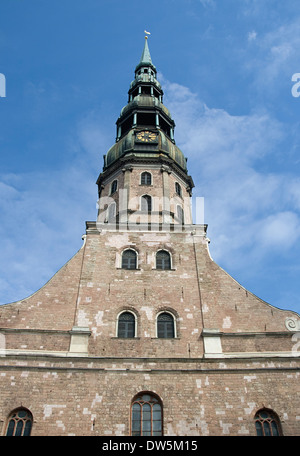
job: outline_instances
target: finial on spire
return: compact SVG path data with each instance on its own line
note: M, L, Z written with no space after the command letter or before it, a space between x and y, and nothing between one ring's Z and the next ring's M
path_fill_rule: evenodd
M146 34L145 38L147 41L148 37L147 35L148 35L152 34L151 33L145 30L144 31L145 35Z

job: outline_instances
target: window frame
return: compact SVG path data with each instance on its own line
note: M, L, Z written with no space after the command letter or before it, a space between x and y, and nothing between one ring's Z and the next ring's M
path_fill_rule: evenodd
M157 251L155 255L155 267L156 269L161 271L166 270L172 270L172 256L170 252L168 250L164 249L161 249ZM162 267L157 267L157 256L161 253L163 253L168 254L170 263L168 268Z
M135 395L131 402L130 413L130 435L135 437L140 436L164 436L163 421L163 405L162 401L159 396L152 392L144 391L136 395ZM143 428L143 422L147 420L143 420L143 407L146 405L150 406L150 431L146 431ZM133 420L133 409L135 404L140 404L140 416L139 420ZM153 418L154 407L159 404L160 410L160 419L155 421ZM141 433L137 433L138 431L133 430L133 421L139 421L140 423L139 429ZM160 423L160 431L155 431L153 428L153 423L158 420ZM146 396L150 396L150 400L146 400ZM150 432L150 434L146 434L143 432Z
M140 175L140 185L147 186L152 186L153 178L152 173L151 173L148 171L143 171ZM144 182L143 181L143 177L147 175L150 179L150 183Z
M108 223L112 221L116 218L116 202L111 202L107 208L106 219Z
M275 423L276 427L276 432L275 436L282 436L283 434L280 420L277 414L273 410L266 408L262 408L257 411L254 416L255 431L257 436L266 436L266 429L267 428L270 433L267 436L274 436L272 427L272 423ZM267 414L267 417L262 417L261 414Z
M182 186L177 182L175 182L175 191L176 195L182 198Z
M156 314L156 338L161 339L168 339L168 340L177 338L177 330L176 319L175 315L171 312L167 310L163 310ZM170 315L171 318L172 316L173 328L173 336L171 337L159 337L159 333L158 328L159 318L162 314L166 314ZM167 333L167 331L168 330L164 329L164 333Z
M132 339L137 337L137 317L135 313L132 310L128 309L124 309L118 314L117 318L116 333L116 337L120 339ZM119 327L120 317L124 314L130 314L132 315L134 320L133 319L134 325L133 336L129 337L121 337L119 334Z
M180 224L183 225L185 224L185 217L184 210L181 205L177 205L177 218Z
M151 213L152 211L152 197L150 195L146 194L145 194L141 196L140 206L141 212L147 213ZM144 207L145 203L144 201L147 201L147 208ZM150 205L149 204L150 201ZM150 206L150 208L148 207Z
M118 189L118 180L116 179L114 179L111 184L110 187L110 195L113 195Z
M23 407L19 407L11 411L8 417L5 432L5 436L24 436L24 431L27 431L26 432L25 436L30 436L31 434L33 423L33 416L31 412L27 408ZM19 417L15 418L15 415L18 415L20 412L25 413L25 417ZM13 427L12 432L9 433L10 429L9 430L11 422L15 422ZM16 434L17 430L18 432L19 423L23 423L21 429L19 429L20 433ZM28 429L26 430L27 424L30 423L29 427L29 431Z
M121 269L130 270L137 270L138 268L138 252L134 249L130 247L123 250L121 256ZM124 266L123 261L124 254L129 251L130 251L134 253L135 255L135 267L128 267ZM129 262L128 263L129 265Z

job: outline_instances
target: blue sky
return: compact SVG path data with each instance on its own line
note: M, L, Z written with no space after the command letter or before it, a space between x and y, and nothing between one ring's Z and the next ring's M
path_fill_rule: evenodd
M24 298L40 288L81 246L86 220L95 220L97 194L96 179L103 166L103 156L115 140L115 124L121 109L127 102L127 92L144 45L144 28L152 32L148 42L165 94L164 101L176 123L175 141L188 158L188 169L195 183L194 196L205 197L205 214L212 258L247 289L276 307L300 312L300 158L300 97L292 96L292 75L300 72L300 4L298 0L157 0L148 1L92 0L2 0L0 8L0 72L6 77L6 97L0 98L0 144L1 158L0 181L0 304Z

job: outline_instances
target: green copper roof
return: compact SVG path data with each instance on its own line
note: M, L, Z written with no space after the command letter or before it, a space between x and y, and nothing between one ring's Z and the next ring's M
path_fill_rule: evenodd
M151 66L154 68L156 67L153 65L149 49L147 36L146 38L145 36L145 42L144 47L140 61L136 68L136 69L144 65Z
M133 156L146 158L150 157L158 159L161 155L167 157L175 162L185 172L187 172L186 160L182 152L166 135L163 131L159 130L157 131L158 137L158 142L148 149L141 148L142 146L136 140L136 132L134 129L130 129L123 137L110 148L105 157L105 169L124 156L130 154L132 159Z
M148 45L148 41L146 37L145 39L145 43L142 55L140 61L140 63L148 63L152 64L151 56L150 53Z

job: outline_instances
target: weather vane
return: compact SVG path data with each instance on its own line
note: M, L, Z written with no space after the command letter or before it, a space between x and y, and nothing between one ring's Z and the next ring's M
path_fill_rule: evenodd
M148 39L148 36L146 36L151 34L151 33L145 30L144 31L145 35L146 33L145 39Z

